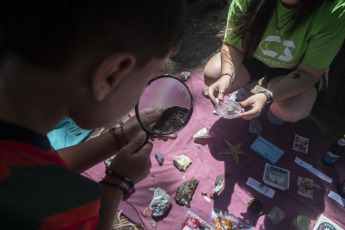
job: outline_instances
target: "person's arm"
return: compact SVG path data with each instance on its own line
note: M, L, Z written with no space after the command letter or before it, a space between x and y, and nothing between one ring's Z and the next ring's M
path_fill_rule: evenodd
M209 88L209 95L211 100L216 104L216 97L222 101L224 94L231 92L231 87L233 82L236 77L236 71L242 63L244 56L244 51L242 47L237 47L229 45L223 43L221 50L221 75L219 79L213 84ZM223 94L218 92L225 92Z
M78 144L73 146L58 150L57 151L59 155L73 171L80 173L86 170L102 161L103 161L116 154L119 150L117 141L111 133L107 132L106 133L87 141ZM121 132L118 134L121 135Z
M102 192L101 205L99 223L97 227L98 230L108 230L112 229L112 228L118 208L123 196L123 192L118 188L113 187L108 185L102 185Z
M278 102L292 97L300 94L306 91L315 85L320 79L325 70L326 69L315 69L308 67L302 63L297 66L298 67L287 75L282 77L282 79L273 86L268 91L271 95L274 102ZM252 119L259 116L267 101L267 98L264 94L260 93L250 97L244 101L239 103L243 107L249 106L253 107L248 111L242 113L237 117L247 119Z
M61 149L57 151L61 158L69 165L70 169L76 172L80 173L101 162L116 154L119 150L118 141L111 133L107 132L97 137L82 143L67 148ZM161 106L156 108L151 108L140 111L140 115L142 123L147 125L155 123L161 115L162 110ZM125 123L123 127L124 133L130 142L142 129L138 122L136 117L133 117ZM119 136L123 137L120 127L115 131ZM136 149L132 150L135 151Z
M301 63L297 68L286 76L280 81L276 84L270 88L270 91L274 101L279 101L287 99L300 94L304 92L314 86L321 78L323 73L324 73L325 69L313 69Z
M148 143L141 148L136 152L135 152L144 142L146 138L146 134L144 132L140 132L138 136L137 136L119 151L116 156L112 161L109 167L112 171L119 175L124 176L128 178L135 184L144 179L149 173L151 166L150 154L152 150L152 143ZM101 203L99 224L97 229L108 230L112 229L112 228L117 210L123 196L123 191L116 186L109 184L102 184L102 196ZM113 177L108 174L104 177Z

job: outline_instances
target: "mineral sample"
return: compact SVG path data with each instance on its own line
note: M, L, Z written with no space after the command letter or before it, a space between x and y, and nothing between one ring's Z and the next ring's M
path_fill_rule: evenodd
M190 79L190 72L186 71L182 71L184 72L181 72L180 77L180 79L184 82Z
M250 121L249 128L249 132L255 134L259 136L262 134L262 126L258 119L253 119L251 120Z
M160 166L162 166L164 162L164 155L163 154L159 152L155 152L155 158Z
M173 162L176 167L180 170L182 171L186 171L186 170L192 162L188 156L182 155L177 155L179 156L175 156Z
M164 215L164 214L172 205L171 199L170 197L163 189L157 188L154 192L154 196L150 204L150 208L152 211L152 216L157 217Z
M181 206L188 206L186 207L190 208L190 203L193 197L194 192L198 185L199 181L195 179L191 179L191 180L185 182L180 186L178 188L176 192L176 194L174 198L177 204Z

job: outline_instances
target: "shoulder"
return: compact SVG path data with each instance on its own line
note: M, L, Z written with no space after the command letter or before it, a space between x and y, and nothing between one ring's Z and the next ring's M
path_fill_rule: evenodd
M318 10L314 13L311 19L312 24L321 30L328 29L332 29L343 27L345 26L345 0L325 0L321 5Z
M319 9L318 14L321 15L321 14L325 15L325 14L334 16L335 17L344 17L345 15L345 0L328 0L323 2Z
M246 11L247 7L251 1L257 1L255 0L234 0L231 2L230 9L236 9L242 11L242 12Z

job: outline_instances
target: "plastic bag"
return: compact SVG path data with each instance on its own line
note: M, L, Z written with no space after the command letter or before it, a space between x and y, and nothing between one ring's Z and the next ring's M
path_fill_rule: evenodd
M213 227L216 230L252 230L255 228L247 221L241 220L233 215L225 211L217 209L213 209L211 213L211 219Z
M200 217L191 211L189 211L191 210L187 211L186 216L184 220L182 225L181 230L214 230L211 225L210 225Z

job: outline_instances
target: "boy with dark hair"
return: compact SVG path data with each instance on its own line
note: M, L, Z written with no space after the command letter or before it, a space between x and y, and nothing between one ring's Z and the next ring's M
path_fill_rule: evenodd
M118 205L123 196L133 192L133 186L147 175L151 167L150 156L152 143L145 144L139 151L135 152L145 141L145 135L134 118L127 122L121 130L117 129L81 144L56 152L52 150L46 135L51 130L63 119L68 116L79 126L85 129L93 129L114 121L133 108L148 81L158 75L166 60L178 48L182 35L184 19L185 0L128 0L124 1L106 0L95 1L87 0L61 0L57 1L29 0L1 0L0 5L0 223L2 229L111 229ZM100 185L78 174L115 154L116 155ZM147 122L158 117L161 111L150 111Z

